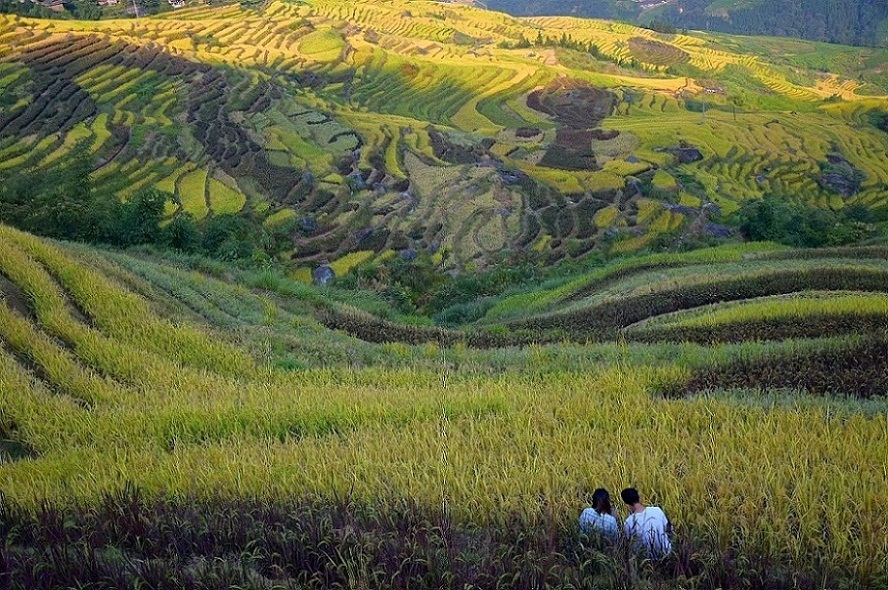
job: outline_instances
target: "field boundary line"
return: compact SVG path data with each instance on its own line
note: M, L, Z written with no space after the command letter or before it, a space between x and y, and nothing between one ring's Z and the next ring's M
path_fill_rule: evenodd
M447 433L448 417L446 409L447 364L445 332L442 326L440 332L439 344L441 351L441 381L442 385L441 404L441 439L442 461L442 525L447 523L447 484L446 475L448 463L447 456ZM447 206L445 200L442 204L442 223L441 258L442 272L446 275L447 241ZM441 171L442 186L446 186L446 180L443 167ZM446 542L446 534L443 542Z

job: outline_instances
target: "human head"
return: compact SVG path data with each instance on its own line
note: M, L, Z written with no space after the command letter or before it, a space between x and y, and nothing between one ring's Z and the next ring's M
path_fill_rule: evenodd
M593 492L592 501L594 510L599 514L610 514L612 510L609 492L603 488L598 488Z
M640 502L640 497L638 491L634 488L630 487L625 489L621 491L621 497L625 504L631 506Z

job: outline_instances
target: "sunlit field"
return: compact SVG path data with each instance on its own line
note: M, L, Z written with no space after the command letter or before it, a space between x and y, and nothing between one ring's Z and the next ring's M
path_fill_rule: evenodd
M884 239L888 214L888 50L695 32L667 34L623 23L563 17L516 18L464 4L400 0L198 3L146 17L87 21L0 16L0 588L422 588L793 589L888 588L888 251ZM579 533L577 518L598 486L616 498L627 485L639 488L644 502L662 507L674 524L673 553L659 562ZM780 232L758 230L782 215Z
M323 368L285 370L257 357L250 338L220 337L219 326L158 315L183 306L207 318L226 285L208 278L204 295L188 300L161 280L180 271L155 265L156 276L132 274L142 261L49 243L3 227L0 271L5 278L0 365L4 459L0 474L6 510L40 510L48 503L74 511L113 501L105 495L136 488L144 498L164 497L169 506L198 501L203 510L241 499L267 506L306 503L323 512L343 503L371 508L382 523L407 506L419 518L446 518L447 526L481 535L515 526L568 551L577 515L593 487L635 485L674 520L679 553L675 568L687 577L708 560L741 559L877 586L886 574L886 531L878 515L887 493L885 401L852 401L801 393L709 393L676 398L671 395L706 365L770 354L793 354L803 343L721 350L708 356L693 345L636 345L536 346L474 352L460 344L441 352L436 345L368 345L341 335L343 347L373 346L390 359L388 367L362 368L345 359ZM879 296L842 293L732 305L711 316L708 326L795 314L856 311L885 315ZM286 314L278 295L241 290L244 322L251 302L264 301L264 340L276 341L276 313ZM16 547L21 531L8 538L4 552L13 570L36 559ZM665 328L702 325L680 315L656 323ZM767 573L751 565L732 574L752 580ZM476 583L495 565L495 557L481 557ZM557 586L562 574L542 566L541 579ZM661 573L647 572L649 583L681 583ZM154 501L122 496L148 514ZM582 567L563 571L565 581L582 575ZM5 516L7 528L25 516ZM868 360L884 370L884 357ZM318 340L327 331L315 323Z

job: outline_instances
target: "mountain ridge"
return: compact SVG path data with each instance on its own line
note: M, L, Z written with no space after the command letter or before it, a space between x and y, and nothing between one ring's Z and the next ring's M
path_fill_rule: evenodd
M653 2L614 0L591 0L583 2L562 2L558 0L488 0L485 5L491 10L501 10L520 16L563 15L618 19L646 25L652 22L677 28L750 35L782 36L844 44L881 47L888 46L888 6L875 0L779 0L772 2L753 1L739 2L704 0L664 0Z

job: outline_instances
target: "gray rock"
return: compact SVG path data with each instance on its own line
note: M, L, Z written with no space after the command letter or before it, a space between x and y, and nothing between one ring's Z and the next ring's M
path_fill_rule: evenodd
M691 163L703 160L703 156L699 149L692 147L686 147L677 149L677 157L681 163Z
M625 185L629 190L629 195L637 194L641 194L643 186L641 180L635 177L630 176L625 178Z
M356 242L359 244L368 239L372 235L374 230L371 228L365 228L360 230L355 233Z
M403 260L408 261L412 261L416 259L418 255L418 253L415 249L411 248L407 248L400 251L400 256Z
M331 267L327 265L322 265L313 270L312 275L314 284L320 286L325 286L335 278L335 273Z
M310 233L315 232L318 228L318 222L314 219L307 217L303 217L298 222L300 229L305 232Z

